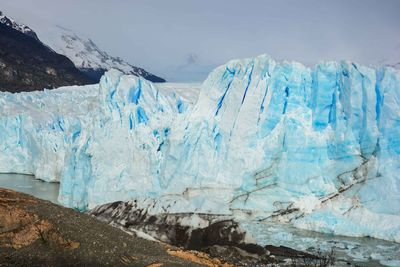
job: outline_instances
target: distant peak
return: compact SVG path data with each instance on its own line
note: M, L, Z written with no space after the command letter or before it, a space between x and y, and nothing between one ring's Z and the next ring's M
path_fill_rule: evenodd
M199 58L197 54L196 53L193 53L189 54L186 58L186 64L189 65L196 64L199 60Z

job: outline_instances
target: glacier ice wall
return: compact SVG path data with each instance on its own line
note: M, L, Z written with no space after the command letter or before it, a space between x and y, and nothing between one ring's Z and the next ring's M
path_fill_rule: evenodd
M0 172L13 172L34 174L38 178L50 181L59 180L61 184L59 200L67 206L84 209L112 201L134 199L151 212L196 212L230 215L236 217L290 222L296 227L344 235L369 236L400 242L400 96L400 72L391 68L370 68L349 62L323 62L311 69L294 62L276 62L266 55L257 58L232 61L214 70L203 84L197 103L193 104L173 92L169 93L142 79L123 75L116 71L107 72L98 86L90 87L65 88L40 93L0 94L0 137L1 141Z
M98 105L96 86L87 86L83 87L74 86L61 88L56 90L14 94L8 93L0 93L0 173L12 173L33 174L42 180L58 182L64 167L65 156L69 153L73 138L73 133L83 126L89 131L91 121L87 114L93 107Z

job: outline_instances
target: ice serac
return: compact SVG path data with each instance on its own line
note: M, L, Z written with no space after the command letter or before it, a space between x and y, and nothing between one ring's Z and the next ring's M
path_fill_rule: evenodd
M86 89L78 88L61 89L51 92L13 95L4 93L0 98L1 106L0 136L1 140L0 170L35 174L39 178L48 180L56 178L61 181L60 201L68 206L84 209L119 200L134 200L150 213L175 212L192 212L227 215L240 219L277 220L288 222L300 228L353 236L370 236L400 242L400 104L400 72L386 67L375 69L348 62L323 62L310 69L297 62L278 62L264 55L252 59L234 60L214 70L203 84L197 102L193 105L177 94L168 92L149 82L114 71L106 73L94 93L82 93ZM13 105L22 105L31 108L29 112L14 109ZM88 102L77 110L73 108L84 99ZM56 108L63 98L65 108Z
M100 81L98 98L99 104L96 112L95 123L91 128L91 134L77 138L68 159L61 177L60 201L66 205L83 209L102 203L111 202L120 199L129 199L140 196L158 196L163 190L163 178L167 152L170 146L169 137L173 123L180 121L190 105L179 96L173 93L163 93L153 84L141 78L123 75L118 71L110 71Z
M58 181L66 165L65 158L71 151L72 142L78 137L80 131L84 133L90 131L92 118L89 114L98 104L96 93L96 85L82 86L75 86L60 88L53 91L48 90L17 94L5 93L0 93L0 151L0 173L14 173L33 174L44 181Z

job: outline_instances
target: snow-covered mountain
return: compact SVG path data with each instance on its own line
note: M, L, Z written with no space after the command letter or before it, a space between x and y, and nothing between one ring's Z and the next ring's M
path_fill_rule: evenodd
M69 85L79 85L92 83L94 82L76 68L72 62L66 57L55 52L41 42L30 28L22 24L19 24L3 15L0 15L0 91L6 91L15 92L49 89Z
M193 52L184 57L181 64L177 66L170 66L162 71L169 79L185 83L185 82L198 81L204 81L208 75L214 68L221 64L214 63L210 63L205 61L198 55Z
M90 39L78 35L71 30L58 26L51 35L45 37L44 41L53 49L58 53L65 55L72 60L76 67L91 77L98 81L105 71L111 69L115 69L119 70L125 74L130 74L143 77L153 82L165 82L165 80L150 73L141 68L133 66L122 59L118 57L112 57L106 52L98 48L98 46Z
M74 63L75 67L82 71L85 75L93 81L97 83L106 70L115 69L119 70L125 74L139 76L143 77L148 80L154 82L165 82L164 79L152 74L141 68L134 66L118 57L112 57L106 52L98 48L96 44L90 39L77 34L70 30L60 26L55 26L45 35L41 36L39 41L38 34L28 26L15 20L12 18L8 17L0 11L0 23L4 24L38 41L43 43L56 52L67 57Z
M161 89L155 84L134 76L125 76L116 70L105 73L99 85L89 87L71 87L50 91L16 94L0 94L0 172L35 174L37 178L49 181L61 181L59 201L67 206L83 209L106 203L134 200L136 205L151 214L162 213L187 213L220 214L238 219L253 219L271 222L285 222L299 228L349 236L367 236L400 242L400 123L398 118L400 109L400 72L392 68L371 68L350 62L323 62L310 69L297 62L278 62L265 55L254 58L232 61L214 70L203 84L197 102L187 101L176 93Z

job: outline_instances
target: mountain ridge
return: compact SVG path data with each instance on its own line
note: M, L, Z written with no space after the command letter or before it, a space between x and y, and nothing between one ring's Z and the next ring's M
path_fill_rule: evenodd
M119 57L113 57L103 50L102 50L89 38L83 37L64 27L57 25L56 26L52 33L52 38L45 38L40 39L35 31L25 24L21 23L14 19L5 15L4 12L0 11L0 23L17 31L31 38L45 46L50 50L55 53L66 56L75 66L79 70L86 76L86 80L92 82L99 82L102 75L108 70L113 69L117 69L125 74L139 76L153 82L165 82L166 80L147 71L142 68L134 66Z
M39 41L39 39L35 32L28 26L24 24L18 22L11 18L6 16L1 10L0 13L0 23L5 24L5 25L10 27L27 35Z
M49 89L69 85L81 85L93 83L93 80L89 79L80 71L75 66L67 57L58 54L46 46L39 40L34 32L24 27L20 28L8 20L3 16L0 25L0 91L5 91L16 92ZM19 29L23 29L30 34L24 33Z
M165 82L165 79L159 77L153 74L148 72L142 68L134 66L119 57L113 57L103 50L101 50L93 40L79 35L75 33L71 30L61 26L57 25L57 30L52 37L47 39L46 41L55 51L68 57L75 65L79 69L91 78L99 81L102 75L109 69L117 69L125 74L139 76L153 82Z

